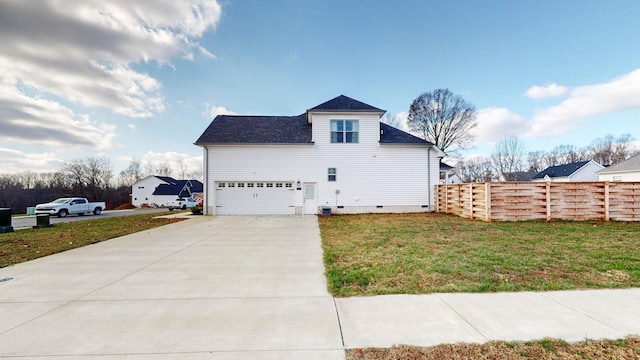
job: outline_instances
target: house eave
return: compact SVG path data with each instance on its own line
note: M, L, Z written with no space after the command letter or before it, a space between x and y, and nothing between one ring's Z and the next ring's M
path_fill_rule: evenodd
M236 147L241 146L313 146L315 142L308 142L304 143L195 143L193 144L202 147L213 147L232 146Z
M307 110L306 115L308 124L312 123L310 114L336 115L336 116L348 114L376 115L377 115L379 120L386 112L386 110L351 110L347 109L343 110L327 110L318 109L314 110Z

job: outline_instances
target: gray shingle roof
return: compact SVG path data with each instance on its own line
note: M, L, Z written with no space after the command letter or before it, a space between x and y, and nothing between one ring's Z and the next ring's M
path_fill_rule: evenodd
M608 167L599 171L598 170L598 174L602 174L622 172L640 171L640 155L633 157L614 165Z
M296 116L261 116L217 115L195 143L196 145L215 144L312 144L312 125L308 123L306 113ZM312 111L373 111L384 112L384 111L342 95L308 110ZM381 133L380 138L380 144L419 144L432 145L431 143L398 129L380 122Z
M380 139L380 144L418 144L433 145L433 144L421 138L415 136L393 127L387 124L380 122L380 128L381 132Z
M535 175L532 179L543 179L548 174L549 178L562 177L567 177L571 175L591 161L580 161L582 162L577 162L563 165L551 166L542 171Z
M253 116L219 115L215 118L195 143L197 145L211 143L240 144L311 144L312 133L312 129L311 125L307 123L305 114L296 116Z
M354 111L368 111L385 112L385 110L380 109L359 101L348 97L344 95L341 95L337 97L314 107L306 111L339 111L343 110Z

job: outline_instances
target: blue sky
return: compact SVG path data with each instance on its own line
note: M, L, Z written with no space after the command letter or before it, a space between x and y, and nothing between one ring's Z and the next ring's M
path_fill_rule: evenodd
M0 174L24 170L53 171L61 168L65 161L90 156L110 157L115 173L125 168L132 156L148 164L184 162L195 175L201 166L201 149L192 144L217 113L296 115L341 93L388 111L387 116L405 119L411 101L425 91L446 87L473 103L478 110L477 139L465 155L490 154L493 144L506 136L517 135L528 150L548 150L563 143L583 147L599 136L628 134L640 141L640 29L638 1L364 1L154 0L131 2L127 0L72 2L62 10L51 0L0 0L0 98Z

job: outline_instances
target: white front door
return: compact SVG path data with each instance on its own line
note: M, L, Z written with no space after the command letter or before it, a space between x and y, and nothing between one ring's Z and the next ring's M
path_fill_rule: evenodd
M304 192L304 215L313 215L317 214L317 203L316 188L315 183L305 183L303 188Z

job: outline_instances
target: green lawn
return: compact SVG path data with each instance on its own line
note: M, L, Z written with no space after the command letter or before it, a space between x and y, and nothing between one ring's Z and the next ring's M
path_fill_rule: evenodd
M125 235L183 220L179 218L159 219L153 218L170 212L149 214L103 218L98 217L83 221L60 223L48 228L16 230L15 232L0 234L0 268L67 250Z
M324 251L324 258L330 291L337 296L392 294L411 294L441 292L479 292L637 287L640 283L640 223L606 222L595 221L581 222L558 221L554 222L512 222L490 223L470 220L451 215L429 214L367 214L363 215L337 215L319 218Z

